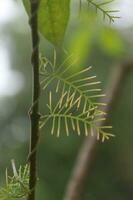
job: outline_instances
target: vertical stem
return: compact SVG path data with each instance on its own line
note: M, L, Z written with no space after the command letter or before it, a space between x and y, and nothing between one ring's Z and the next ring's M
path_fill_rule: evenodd
M35 191L37 175L36 174L36 162L37 152L37 148L39 133L39 100L40 87L39 82L39 44L38 25L38 15L37 10L38 12L39 1L37 0L29 0L30 2L31 19L30 20L31 31L32 39L32 47L33 49L31 61L32 63L32 75L33 79L32 88L32 108L30 113L31 125L31 130L30 149L29 160L30 168L29 187L30 192L28 196L27 200L35 200Z

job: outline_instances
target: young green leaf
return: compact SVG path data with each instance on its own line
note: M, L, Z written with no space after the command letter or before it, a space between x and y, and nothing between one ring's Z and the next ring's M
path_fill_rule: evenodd
M57 67L55 63L54 64L46 58L42 57L40 63L40 75L42 76L41 87L44 91L54 80L54 86L52 84L52 88L55 87L56 88L49 92L49 102L47 106L48 108L48 112L41 116L40 125L40 130L44 127L49 120L52 120L52 125L51 132L52 136L55 132L58 138L61 132L61 125L63 124L65 128L66 135L68 136L72 130L79 135L83 132L87 137L90 130L96 130L98 141L101 137L102 143L104 140L114 136L114 135L105 131L111 128L111 126L107 126L101 127L96 123L100 121L106 120L105 116L106 114L100 109L99 105L104 105L104 103L98 103L95 99L106 95L99 93L102 90L96 86L100 84L100 82L96 80L96 76L89 75L89 71L91 70L91 66L84 69L80 71L76 72L71 75L69 73L69 69L73 66L73 62L66 67L65 64L70 60L70 56L62 63ZM59 98L55 100L52 98L58 93ZM45 59L44 64L42 63ZM47 61L47 67L46 64L46 59ZM49 68L51 69L49 73ZM91 133L93 136L93 131Z
M25 166L20 166L18 170L16 168L14 160L12 160L12 167L13 175L11 176L8 175L8 171L6 169L6 183L4 187L0 188L0 200L13 200L18 199L22 200L26 199L27 194L28 196L29 191L28 187L29 181L29 165L26 164Z
M59 46L63 40L67 26L69 20L70 10L70 0L40 0L38 12L39 24L39 30L42 35L53 44L56 46ZM23 0L24 5L26 9L28 12L29 14L29 0Z

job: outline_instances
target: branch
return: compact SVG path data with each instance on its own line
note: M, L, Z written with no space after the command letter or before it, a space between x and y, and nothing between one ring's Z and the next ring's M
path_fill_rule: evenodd
M91 172L91 167L93 160L97 144L96 132L95 132L93 137L91 136L87 139L84 142L81 148L76 161L75 166L73 170L72 175L69 180L68 184L64 198L64 200L82 200L83 198L85 187L86 181L88 176ZM133 61L129 61L118 65L115 68L110 79L111 79L106 90L106 92L107 96L106 96L103 101L108 104L107 105L104 109L103 111L109 114L113 106L114 102L114 101L118 100L119 93L125 78L126 78L129 73L129 72L133 67ZM106 122L102 121L98 123L100 126L104 126Z
M35 191L37 175L36 174L36 163L37 151L37 147L39 135L39 113L38 115L39 107L39 102L38 102L40 90L39 77L39 44L38 25L38 15L37 13L39 4L39 0L30 0L30 5L31 17L30 22L32 38L32 47L33 49L32 56L31 60L33 69L33 73L32 78L33 76L33 81L32 86L33 84L32 99L32 107L30 112L31 126L31 136L30 143L31 141L30 148L29 159L30 169L29 186L29 190L30 192L28 196L27 200L35 200Z

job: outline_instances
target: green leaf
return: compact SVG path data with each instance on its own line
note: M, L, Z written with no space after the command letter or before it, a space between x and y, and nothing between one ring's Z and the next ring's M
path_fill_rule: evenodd
M38 14L39 20L39 30L42 35L53 44L56 46L59 46L63 40L67 26L69 18L70 12L70 0L41 0L40 2ZM24 5L29 14L29 1L27 0L23 0Z
M66 46L68 50L70 55L74 55L71 57L76 61L75 64L71 70L73 72L80 69L77 68L83 66L86 59L88 59L88 57L90 54L95 33L95 27L94 22L96 25L96 20L95 15L94 15L91 13L85 13L85 12L80 14L80 19L78 25L73 32L70 37L69 41L67 41L65 46Z
M114 22L116 20L114 19L119 19L120 17L116 15L114 15L120 11L118 10L111 10L106 8L105 6L111 5L109 4L115 1L113 0L111 0L107 1L109 0L101 2L96 2L93 0L87 0L88 4L90 5L90 4L96 8L96 12L99 11L103 14L103 18L106 19L104 18L108 18L110 22Z
M22 166L21 165L17 171L14 160L12 160L12 165L13 175L11 176L8 175L8 171L6 169L6 183L4 187L0 188L0 200L8 200L25 199L29 192L28 186L29 182L29 165Z
M114 30L110 28L106 27L104 27L101 31L99 35L99 39L100 45L104 52L107 52L105 53L111 56L117 56L122 55L122 54L124 51L124 47L121 39L118 33Z
M40 74L42 78L41 85L42 91L48 89L49 85L51 85L52 91L49 91L49 99L47 106L48 111L41 115L40 122L40 130L44 127L49 120L52 120L51 134L57 133L56 134L59 138L61 131L61 127L65 127L65 131L67 136L68 136L70 132L74 131L79 135L83 132L87 137L90 132L92 136L95 129L98 141L101 137L103 143L108 138L115 136L105 131L113 127L109 126L99 126L97 122L106 120L106 113L100 109L100 105L105 105L105 103L100 103L96 100L106 95L101 93L101 89L96 86L100 84L100 82L96 80L96 76L89 74L92 67L91 66L72 74L69 74L69 69L73 66L73 62L66 67L65 63L70 63L69 61L72 56L68 56L57 68L56 62L52 63L51 61L44 57L40 58ZM57 99L55 98L56 94L59 94ZM46 59L47 61L47 67L46 64ZM51 69L49 72L49 67ZM45 61L43 64L43 60Z

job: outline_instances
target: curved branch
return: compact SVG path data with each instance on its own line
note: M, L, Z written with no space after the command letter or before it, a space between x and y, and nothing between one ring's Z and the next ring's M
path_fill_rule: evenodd
M91 167L93 160L97 144L97 142L96 131L93 137L91 136L87 139L86 139L81 148L78 155L72 174L68 183L68 184L64 198L64 200L82 200L83 198L85 188L86 180L91 171ZM111 113L110 112L114 103L118 98L118 95L124 79L126 78L128 73L130 69L133 69L133 61L129 61L124 63L117 66L116 66L112 74L110 82L106 90L106 92L107 96L104 98L104 102L108 103L107 104L103 111L107 113ZM98 123L101 126L105 125L106 121L102 122L102 121Z

